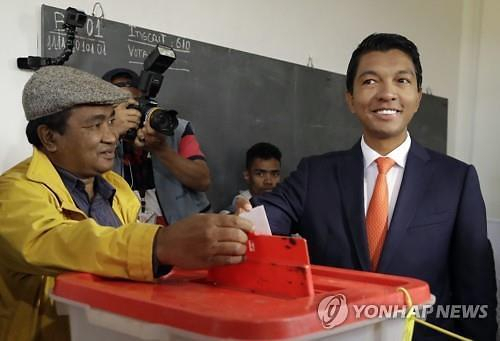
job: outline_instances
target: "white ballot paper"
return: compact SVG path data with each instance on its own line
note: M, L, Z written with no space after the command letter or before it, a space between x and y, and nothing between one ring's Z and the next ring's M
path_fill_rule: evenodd
M265 210L263 205L254 207L251 211L241 213L239 216L247 219L253 222L255 229L255 235L272 235L271 231L266 214Z

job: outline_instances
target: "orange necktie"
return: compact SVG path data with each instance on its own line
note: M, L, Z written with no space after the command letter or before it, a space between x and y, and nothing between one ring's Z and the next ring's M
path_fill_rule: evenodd
M388 226L388 189L386 177L387 173L395 163L395 161L387 157L379 157L376 161L378 169L378 173L372 196L367 210L366 219L367 235L372 271L376 271L379 259L386 235Z

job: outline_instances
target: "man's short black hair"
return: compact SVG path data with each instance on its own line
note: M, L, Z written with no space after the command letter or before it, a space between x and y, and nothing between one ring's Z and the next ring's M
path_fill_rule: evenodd
M40 149L44 146L43 145L38 135L37 128L42 125L46 125L50 129L59 133L63 135L66 129L66 125L71 113L71 109L68 109L48 116L41 117L34 120L29 121L26 127L26 135L29 142L36 147Z
M421 91L422 81L422 67L420 61L418 49L414 43L402 35L387 33L373 33L363 40L352 54L348 67L346 77L346 88L349 93L353 94L353 84L361 57L369 52L378 51L384 52L395 49L401 51L410 57L414 65L416 73L417 85L418 90Z
M102 79L111 83L113 83L113 80L120 77L126 78L130 80L130 86L133 87L138 88L139 84L139 77L137 73L132 70L125 68L116 68L107 72L103 75Z
M275 159L281 162L281 152L277 147L272 144L265 142L261 142L256 144L255 144L247 150L246 155L246 167L248 171L251 168L252 164L255 159L259 158L264 160Z

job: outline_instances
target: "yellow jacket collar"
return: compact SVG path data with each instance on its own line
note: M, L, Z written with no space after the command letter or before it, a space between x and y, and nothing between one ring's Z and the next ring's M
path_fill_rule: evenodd
M32 181L44 184L57 198L62 208L70 211L77 212L86 216L75 204L69 192L65 186L59 174L45 153L34 147L32 159L25 176ZM109 170L101 176L117 190L113 200L113 207L115 211L123 221L135 221L140 207L138 200L130 189L128 184L118 175ZM123 216L127 216L127 220L124 220Z
M26 174L27 178L33 181L46 185L58 198L63 208L74 210L76 207L70 194L54 166L49 159L46 154L39 150L39 149L34 146L32 160Z

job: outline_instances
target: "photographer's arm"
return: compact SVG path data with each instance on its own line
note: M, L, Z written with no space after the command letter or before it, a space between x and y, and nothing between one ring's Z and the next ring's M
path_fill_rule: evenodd
M210 172L207 163L203 160L199 159L191 160L175 152L167 143L164 136L154 130L146 123L144 128L138 130L136 142L136 146L144 147L160 159L164 166L185 186L195 191L203 192L207 191L210 185Z
M171 148L167 144L162 148L152 151L161 161L183 185L193 190L201 192L207 191L210 185L210 172L205 160L193 160L187 159L177 153Z

